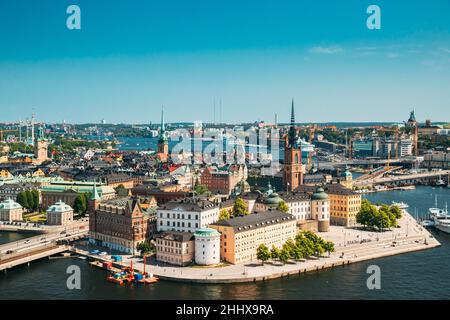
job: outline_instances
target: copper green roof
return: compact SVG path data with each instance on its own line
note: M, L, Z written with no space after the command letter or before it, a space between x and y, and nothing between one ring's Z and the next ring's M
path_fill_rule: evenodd
M328 195L325 192L323 188L320 187L316 189L316 190L313 194L311 198L313 200L326 200L328 199Z
M217 230L209 228L203 228L195 231L194 236L197 237L207 237L220 236L220 234Z

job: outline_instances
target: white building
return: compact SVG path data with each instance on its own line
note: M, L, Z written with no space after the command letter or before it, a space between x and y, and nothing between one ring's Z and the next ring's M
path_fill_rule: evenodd
M23 210L22 206L13 200L12 199L8 199L0 203L0 221L6 221L10 222L15 221L21 221L23 220L22 216Z
M330 218L330 202L327 195L322 188L317 188L314 193L300 192L284 192L278 193L273 190L270 184L269 185L267 191L260 196L257 200L254 207L254 211L263 212L271 209L276 210L281 202L285 202L288 208L287 213L291 214L295 217L297 221L303 221L314 220L318 221L318 231L323 232L328 231Z
M53 205L48 208L47 213L47 224L50 225L65 225L69 224L74 221L73 220L73 210L71 207L60 200Z
M194 233L197 229L206 228L208 225L218 221L219 215L219 205L209 201L190 198L177 201L172 201L165 204L158 208L157 213L157 232L168 231L174 231Z
M198 230L194 233L195 241L195 260L196 264L201 265L212 265L220 263L220 239L221 235L217 230L208 228L203 228Z

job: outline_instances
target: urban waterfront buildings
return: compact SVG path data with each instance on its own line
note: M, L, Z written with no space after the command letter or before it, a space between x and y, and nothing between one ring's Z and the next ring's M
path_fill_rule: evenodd
M271 185L257 200L254 207L254 212L265 211L272 209L278 209L280 202L285 202L288 208L287 213L292 214L295 218L297 222L298 228L322 232L328 231L330 222L330 203L327 195L322 188L317 187L315 192L311 193L302 191L284 192L277 193L273 191Z
M171 231L169 232L163 232L159 234L156 238L156 260L161 262L168 263L181 266L185 266L193 262L195 249L194 244L194 234L187 232L183 232Z
M203 228L198 230L194 233L195 243L195 263L199 265L214 265L220 263L220 243L221 234L217 230L209 228Z
M89 217L89 241L90 243L133 254L135 252L137 245L149 239L148 230L148 224L153 221L149 219L149 215L144 212L140 204L139 199L126 197L122 198L112 199L107 201L96 203L96 199L90 200L95 204L91 206Z
M99 185L95 182L67 181L62 181L58 182L53 182L48 185L44 186L41 191L42 197L42 207L47 208L51 205L57 201L61 200L68 204L68 205L73 206L76 198L79 194L86 193L91 193L95 185L97 185L98 193L101 199L104 200L113 199L116 195L114 188L101 184Z
M201 184L207 187L209 191L226 195L230 195L240 182L246 180L248 175L247 168L245 164L242 165L238 164L233 164L231 165L226 165L221 167L215 166L208 166L202 171L201 178Z
M274 245L279 248L289 239L294 239L296 232L296 220L293 215L279 211L274 210L246 215L216 222L210 225L210 228L214 228L221 234L220 253L221 259L230 263L235 264L248 262L256 259L256 249L260 244L264 244L270 248Z
M186 198L182 200L172 201L164 204L159 207L157 211L157 229L159 232L166 231L174 231L194 233L197 229L206 228L210 224L216 222L219 218L219 204L206 200L199 199L194 197L195 198Z
M71 224L73 221L73 211L72 207L71 207L62 201L61 200L50 206L47 210L47 224L50 225L65 226Z
M13 200L11 199L7 199L0 203L0 221L5 221L9 222L16 221L21 221L23 220L22 216L23 210L22 206Z

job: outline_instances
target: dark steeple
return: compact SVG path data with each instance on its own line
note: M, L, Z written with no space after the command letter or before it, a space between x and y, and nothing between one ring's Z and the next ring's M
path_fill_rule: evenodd
M294 146L296 142L296 136L295 121L294 102L293 98L292 100L291 111L291 124L289 130L288 138L289 144L290 146Z

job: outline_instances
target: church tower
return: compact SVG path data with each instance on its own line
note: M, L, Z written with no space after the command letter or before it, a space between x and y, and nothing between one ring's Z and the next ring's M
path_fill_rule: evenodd
M298 144L298 139L295 126L294 101L292 99L291 114L291 124L288 133L285 138L284 165L284 170L283 179L284 187L286 191L293 191L297 189L299 185L303 185L304 167L302 164L302 158L301 145Z
M168 145L168 141L165 130L164 115L164 109L162 109L161 120L161 125L157 149L158 156L162 162L166 162L168 158L168 152L169 154Z
M99 195L96 183L95 181L94 184L92 192L91 197L88 202L88 213L91 214L95 213L95 212L98 208L101 201L101 197Z
M47 139L44 138L43 128L39 126L38 135L35 140L34 143L34 161L35 163L40 164L48 160L49 160L48 155L48 143Z

